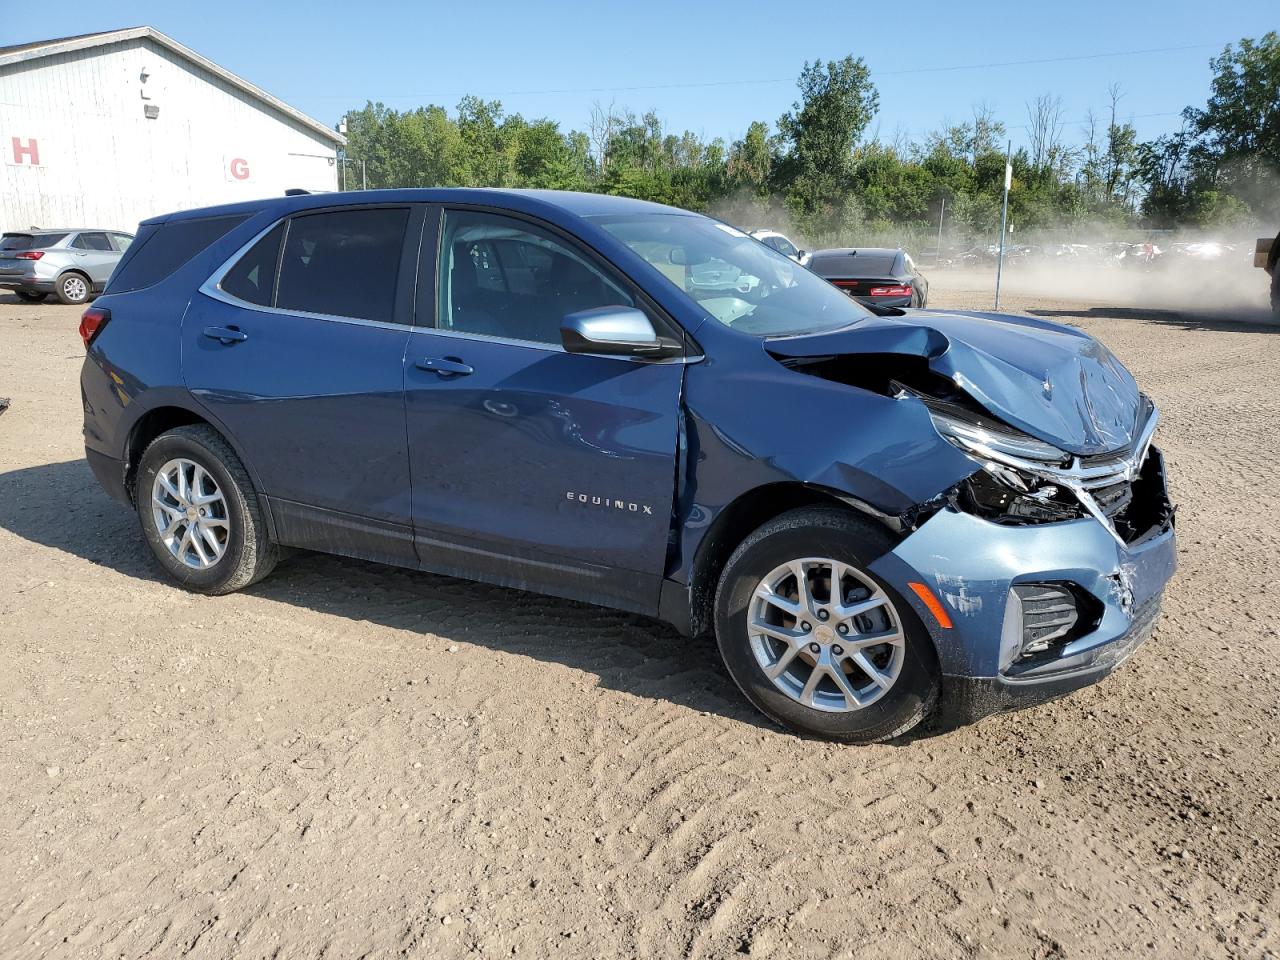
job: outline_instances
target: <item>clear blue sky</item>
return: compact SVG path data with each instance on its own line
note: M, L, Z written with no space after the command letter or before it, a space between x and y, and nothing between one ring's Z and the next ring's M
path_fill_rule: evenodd
M922 0L910 3L673 2L669 1L577 3L493 0L436 3L381 0L303 3L231 0L115 0L109 3L65 0L2 19L0 45L148 23L327 124L369 99L400 109L432 102L452 107L466 92L501 100L508 111L559 120L564 128L584 128L594 100L642 111L654 107L671 130L736 139L754 118L774 123L796 98L794 79L806 59L863 56L881 93L880 135L889 140L899 127L911 137L969 117L974 102L987 101L1016 140L1024 134L1025 102L1043 91L1062 95L1072 139L1088 109L1103 110L1109 83L1119 82L1126 93L1121 106L1145 140L1178 126L1177 112L1189 104L1203 104L1208 94L1209 60L1226 44L1280 27L1275 0L1074 2L963 3ZM945 68L1123 52L1127 55L1054 63L941 70Z

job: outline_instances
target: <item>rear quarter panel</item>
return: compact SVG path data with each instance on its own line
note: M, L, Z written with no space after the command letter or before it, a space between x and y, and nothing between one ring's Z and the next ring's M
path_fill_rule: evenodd
M111 311L111 319L88 348L81 375L86 448L125 462L130 433L145 413L168 405L188 410L219 425L185 388L181 367L180 340L181 322L195 292L206 277L264 224L272 216L265 212L246 220L155 285L126 293L114 294L109 291L92 302L94 307Z

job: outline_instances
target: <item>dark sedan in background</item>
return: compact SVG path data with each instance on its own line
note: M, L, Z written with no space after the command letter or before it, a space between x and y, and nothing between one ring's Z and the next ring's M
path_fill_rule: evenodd
M810 270L864 304L894 307L926 307L928 295L928 282L909 255L901 249L859 248L822 249L814 253L808 265Z

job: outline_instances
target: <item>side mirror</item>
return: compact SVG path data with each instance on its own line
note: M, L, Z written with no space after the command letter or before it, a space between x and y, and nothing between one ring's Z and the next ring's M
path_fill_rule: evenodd
M807 250L799 249L796 255L798 258L803 259L807 254Z
M576 312L565 316L560 327L562 343L567 352L658 359L679 354L681 347L677 342L659 337L648 317L640 309L620 306L607 306Z
M688 260L687 253L683 247L673 247L668 253L667 260L674 265L688 265Z

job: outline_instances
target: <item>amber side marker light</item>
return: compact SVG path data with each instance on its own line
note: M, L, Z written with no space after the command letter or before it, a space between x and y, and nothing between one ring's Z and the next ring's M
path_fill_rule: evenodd
M952 621L941 603L925 584L918 582L909 582L908 586L926 606L932 614L941 628L950 630L953 626Z

